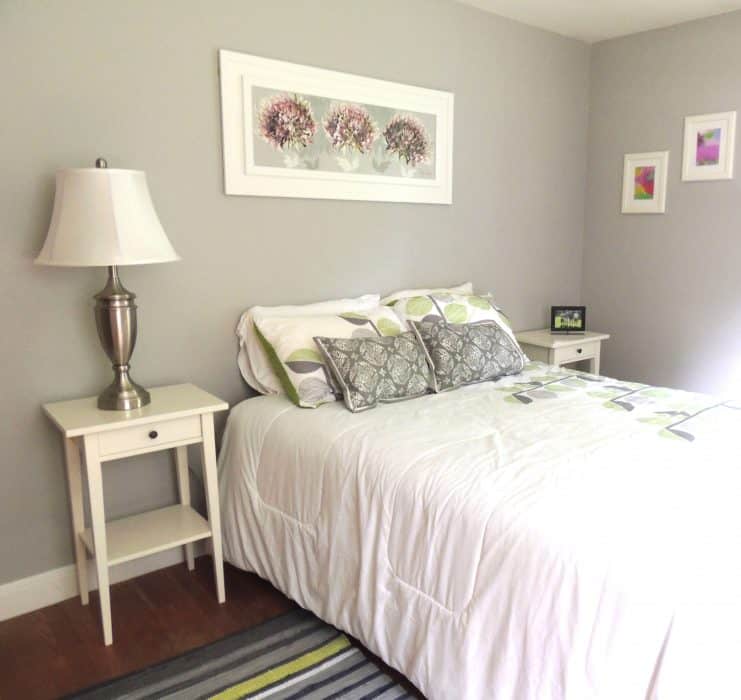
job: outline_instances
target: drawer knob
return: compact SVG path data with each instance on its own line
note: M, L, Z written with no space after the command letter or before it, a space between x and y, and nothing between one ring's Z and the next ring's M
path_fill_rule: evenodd
M577 351L578 354L581 354L582 352L582 348L578 348ZM151 434L150 435L151 437Z
M151 430L148 435L150 439L156 439L158 436L158 432L155 430Z

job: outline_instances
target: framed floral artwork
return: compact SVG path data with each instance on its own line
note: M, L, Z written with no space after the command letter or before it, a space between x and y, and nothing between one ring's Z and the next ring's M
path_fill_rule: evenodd
M624 159L623 192L622 201L622 213L633 214L660 214L665 212L668 162L669 151L635 154L625 154Z
M685 118L685 125L683 159L682 180L690 181L732 179L734 166L736 111L730 112L691 116Z
M223 50L220 54L220 70L225 190L228 195L246 195L452 204L453 115L454 97L452 93L399 84Z

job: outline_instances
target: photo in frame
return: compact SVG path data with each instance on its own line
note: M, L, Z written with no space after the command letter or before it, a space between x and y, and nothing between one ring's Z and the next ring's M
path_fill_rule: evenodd
M629 214L664 214L666 206L666 193L669 151L627 154L624 157L624 166L622 200L622 213Z
M586 330L586 306L551 306L551 318L550 329L551 333L566 333L583 334Z
M700 181L732 179L734 170L736 111L721 113L690 116L685 118L682 181Z
M274 60L221 49L219 53L220 66L225 194L452 204L453 94Z

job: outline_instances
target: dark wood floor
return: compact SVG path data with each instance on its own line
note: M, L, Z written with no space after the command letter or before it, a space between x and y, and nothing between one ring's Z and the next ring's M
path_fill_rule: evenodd
M184 564L164 569L112 586L111 591L114 644L106 648L102 643L97 594L92 591L90 604L84 607L75 598L0 623L0 700L47 700L143 668L262 622L295 608L295 604L262 579L230 566L225 567L227 601L223 606L216 603L210 557L201 557L196 560L196 571L188 572ZM394 671L386 669L412 692L416 692L406 680Z

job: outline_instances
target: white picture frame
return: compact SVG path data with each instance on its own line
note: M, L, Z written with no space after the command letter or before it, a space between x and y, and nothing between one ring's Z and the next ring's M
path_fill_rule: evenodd
M223 139L224 183L226 195L237 195L452 204L453 126L454 97L452 93L411 86L275 60L222 49L219 53ZM337 148L326 125L333 109L348 109L360 109L370 120L367 132L351 131L351 146ZM420 128L419 151L404 151L409 141L397 140L399 150L393 151L392 119L397 118L396 124L406 128ZM280 131L279 123L287 117L302 128ZM358 134L371 135L362 142Z
M624 165L622 199L622 214L665 214L666 206L667 176L668 171L669 151L654 152L626 154L624 158Z
M685 118L682 176L682 181L707 181L732 179L734 170L736 111L690 116ZM707 134L708 138L701 144L702 134Z

